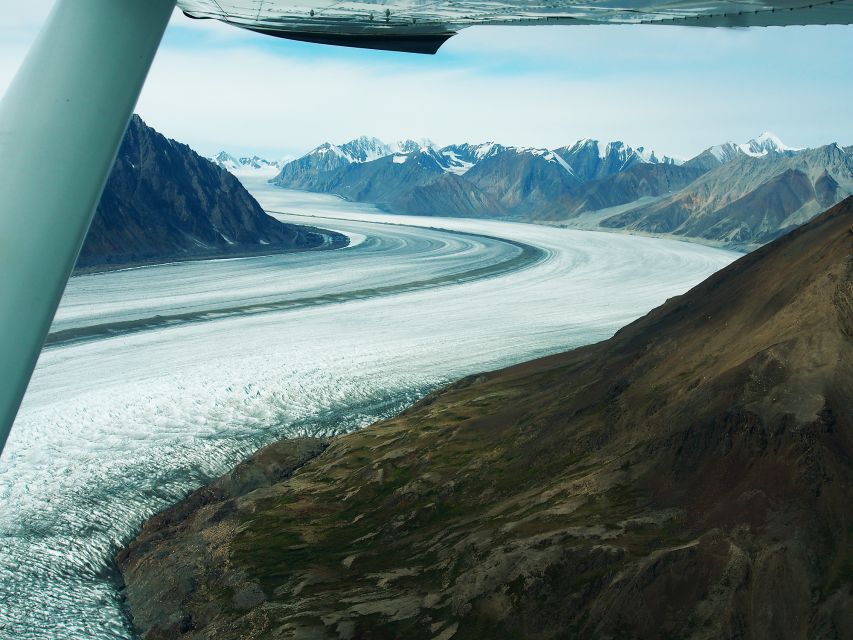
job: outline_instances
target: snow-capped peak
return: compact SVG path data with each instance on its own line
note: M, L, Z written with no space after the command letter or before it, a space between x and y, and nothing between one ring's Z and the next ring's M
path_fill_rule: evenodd
M489 157L497 154L505 150L505 146L492 142L478 144L466 143L449 145L438 149L433 148L433 153L445 171L459 175L463 175L475 164Z
M565 154L571 159L582 155L589 158L594 154L601 161L607 160L624 162L628 161L658 164L682 164L678 159L658 153L654 150L641 146L634 148L622 141L616 140L603 144L594 138L582 138L569 147Z
M766 131L744 143L726 142L712 146L701 153L697 158L709 153L721 164L725 164L739 157L746 156L754 158L763 157L772 153L792 154L802 150L786 145L778 136L771 132Z
M394 150L376 137L361 136L342 144L338 145L327 142L317 147L304 156L326 156L331 155L339 157L349 163L359 163L368 162L392 154Z
M505 150L511 151L517 154L525 154L540 157L547 162L557 164L569 173L575 175L573 170L569 164L556 152L548 149L528 147L509 147Z
M220 151L213 159L215 162L232 162L237 163L236 158L224 151Z
M394 151L391 147L375 137L362 136L337 147L350 162L368 162L392 154Z
M431 140L427 138L422 138L420 139L408 139L396 142L395 149L398 153L425 152L436 148L436 144Z
M611 145L603 146L601 145L598 140L590 138L582 138L569 147L569 154L574 155L583 151L590 153L594 153L602 160L606 158L607 154L607 148Z
M505 150L504 146L498 143L491 141L489 141L484 143L473 145L472 149L475 156L478 160L481 160L497 154Z
M730 142L720 144L709 147L708 152L714 156L720 163L725 163L737 156L741 149L740 145Z
M343 144L337 145L326 143L316 148L294 163L295 171L304 171L304 167L316 162L315 167L321 170L331 170L347 164L362 163L393 156L393 164L403 164L406 160L403 156L424 158L428 157L445 171L462 176L475 165L487 159L507 153L540 157L546 161L557 165L582 181L600 173L608 174L622 170L636 163L671 164L682 164L677 160L643 147L632 147L619 140L603 144L594 139L586 138L577 141L572 146L558 149L506 146L491 141L477 144L469 143L453 144L440 148L431 140L426 138L401 140L389 145L374 137L363 136Z
M558 153L551 151L543 157L544 159L550 162L555 162L561 166L565 170L569 173L574 176L575 174L574 170L571 167Z
M748 155L755 157L765 155L769 153L781 153L787 151L798 151L798 149L785 145L778 136L771 132L765 131L758 136L739 146L742 151Z
M213 163L235 175L239 176L254 175L268 175L272 176L278 173L285 161L272 161L256 155L237 158L225 151L221 151L215 156L208 159Z
M615 156L623 160L626 159L632 150L621 141L616 140L608 143L604 148L603 152L599 152L599 156L603 159L613 156Z

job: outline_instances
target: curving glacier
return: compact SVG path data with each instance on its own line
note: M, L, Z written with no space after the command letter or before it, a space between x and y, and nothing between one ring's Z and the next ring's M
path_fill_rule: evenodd
M345 233L355 240L350 247L335 251L165 265L73 278L52 329L53 341L43 352L0 465L0 638L131 638L111 560L117 548L134 534L144 519L275 438L304 433L341 433L393 414L428 391L455 378L599 340L671 296L682 292L733 260L737 254L679 242L502 222L392 216L330 197L282 190L246 181L265 208L290 221L306 221Z

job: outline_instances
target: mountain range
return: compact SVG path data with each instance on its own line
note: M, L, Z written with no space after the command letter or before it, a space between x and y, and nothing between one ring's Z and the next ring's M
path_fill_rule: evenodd
M302 250L345 245L348 239L338 233L307 227L281 223L265 213L257 202L232 174L197 154L188 146L166 138L145 124L139 116L134 115L130 122L77 262L76 271L94 271L149 263L200 258L263 254L276 251Z
M427 397L397 417L331 440L307 439L276 442L184 501L149 519L137 539L117 555L134 624L143 638L292 638L468 640L495 638L538 640L597 638L804 640L843 640L853 630L853 321L853 198L849 198L813 220L747 255L599 343L498 371L471 376Z
M214 164L236 176L267 176L272 177L277 176L286 161L270 160L255 155L250 157L236 157L230 154L225 151L221 151L216 155L207 159Z
M602 221L602 226L666 233L727 241L735 244L752 242L763 243L805 222L853 192L853 152L832 144L817 148L802 150L795 153L772 153L758 157L739 155L704 174L685 187L651 204L640 206Z
M375 138L362 137L342 145L323 144L302 157L285 164L271 182L283 187L335 194L354 201L374 203L390 211L405 214L509 218L569 225L611 229L670 234L733 246L754 247L785 233L853 192L853 149L833 144L808 150L789 147L773 134L765 133L747 142L717 144L684 162L642 147L635 148L618 141L607 143L586 139L553 150L504 146L496 143L449 145L441 148L427 141L403 141L390 146Z

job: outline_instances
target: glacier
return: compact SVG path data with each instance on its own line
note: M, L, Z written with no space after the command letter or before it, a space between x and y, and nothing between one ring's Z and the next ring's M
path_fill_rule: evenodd
M86 339L58 340L43 351L0 465L0 638L132 638L111 557L150 516L274 439L302 434L339 434L391 415L432 390L466 374L497 368L600 340L669 297L681 293L735 259L738 254L687 243L507 222L395 216L328 196L278 189L257 178L245 179L248 188L275 217L339 230L355 239L349 247L335 251L163 265L72 278L52 329L54 335L101 326L107 329ZM499 266L518 257L521 243L539 248L536 258L502 270ZM316 301L311 305L274 306L308 298ZM482 266L482 277L463 277Z

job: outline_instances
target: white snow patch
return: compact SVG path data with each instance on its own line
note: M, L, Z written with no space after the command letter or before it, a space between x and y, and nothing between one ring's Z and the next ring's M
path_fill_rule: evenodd
M562 167L574 177L575 173L571 167L558 153L552 152L553 160L557 162Z
M764 131L758 136L745 143L738 145L741 151L750 156L755 157L760 157L772 152L801 151L801 149L786 145L777 135L768 131Z

